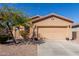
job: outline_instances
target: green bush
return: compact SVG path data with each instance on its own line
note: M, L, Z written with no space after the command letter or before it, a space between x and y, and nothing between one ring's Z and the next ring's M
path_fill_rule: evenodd
M6 43L7 39L8 41L9 36L7 35L0 35L0 43Z
M20 31L21 36L25 39L29 38L28 37L28 35L29 33L25 31Z

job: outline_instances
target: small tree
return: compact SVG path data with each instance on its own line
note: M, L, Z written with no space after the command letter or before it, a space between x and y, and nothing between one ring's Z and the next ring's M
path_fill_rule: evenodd
M0 22L0 27L3 28L7 28L8 30L8 34L10 32L11 37L12 36L14 42L16 43L15 38L14 39L12 31L14 26L20 26L21 25L26 27L30 24L28 23L31 19L25 15L22 11L18 11L17 9L6 6L2 6L4 7L0 8L0 16L2 19ZM27 26L27 24L28 24L28 25Z

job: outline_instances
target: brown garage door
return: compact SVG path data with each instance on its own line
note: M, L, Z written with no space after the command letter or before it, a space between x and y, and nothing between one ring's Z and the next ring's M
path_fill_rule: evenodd
M48 27L44 26L46 27L38 27L38 36L39 36L45 39L49 39L56 40L65 40L66 38L66 34L67 32L66 31L67 27Z

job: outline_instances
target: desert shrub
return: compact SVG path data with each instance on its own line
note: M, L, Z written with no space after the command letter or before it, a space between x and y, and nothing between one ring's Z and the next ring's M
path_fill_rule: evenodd
M0 43L6 43L7 39L8 41L9 36L7 35L0 35Z
M20 31L21 36L25 39L29 39L28 38L29 33L25 31Z

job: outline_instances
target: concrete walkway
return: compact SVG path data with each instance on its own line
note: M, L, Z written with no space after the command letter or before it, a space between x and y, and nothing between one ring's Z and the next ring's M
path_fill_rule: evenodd
M45 41L47 42L40 45L38 45L38 56L78 56L79 54L79 44L69 41Z

